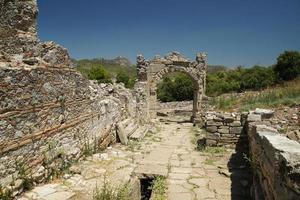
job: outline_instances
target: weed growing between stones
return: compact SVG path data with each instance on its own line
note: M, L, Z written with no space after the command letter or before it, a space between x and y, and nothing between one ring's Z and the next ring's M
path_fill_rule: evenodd
M168 188L167 186L167 182L165 177L161 176L156 176L153 181L150 188L152 191L151 200L167 200L167 195L166 193Z
M250 155L252 156L250 157L245 154L243 154L243 157L250 166L253 173L257 172L258 168L257 163L256 165L257 156L254 154Z
M18 171L19 178L24 181L23 182L22 185L24 190L28 190L32 189L32 188L34 184L32 176L30 172L29 173L25 162L21 161L16 161L16 171Z
M212 155L208 155L210 156L207 158L206 157L205 164L210 165L214 165L215 159Z
M13 199L11 190L4 188L1 184L0 186L0 199L3 200L11 200Z
M224 147L207 147L203 149L200 151L204 153L208 156L205 161L205 164L210 165L214 165L215 160L216 162L216 157L222 155L226 152L226 148Z
M127 183L124 184L119 186L120 187L114 188L107 180L105 176L104 180L104 184L102 188L98 188L96 185L96 188L93 193L93 200L129 200L131 199L130 195L130 191L129 184Z
M43 165L47 172L46 176L46 180L48 181L57 178L61 177L63 174L68 172L71 165L71 162L68 161L65 150L62 148L56 148L59 146L57 140L51 140L50 142L49 140L47 147L43 153L44 156Z
M215 154L224 154L226 152L226 148L223 146L219 147L206 147L205 150L204 148L202 152L206 153Z
M87 157L93 155L94 151L94 149L91 144L87 141L85 141L83 146L82 153L84 157Z

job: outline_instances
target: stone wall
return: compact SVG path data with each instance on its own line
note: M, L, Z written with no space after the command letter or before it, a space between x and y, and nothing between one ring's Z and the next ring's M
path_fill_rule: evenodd
M67 66L72 66L71 60L66 49L59 45L52 42L40 42L37 36L37 17L38 13L37 0L0 0L0 61L14 61L18 65L25 63L31 65L40 64L53 67L54 65L66 67Z
M243 126L245 122L245 118L243 114L237 113L231 113L211 112L207 112L205 116L206 141L207 145L210 146L220 146L225 145L236 144L236 143L246 139L247 138L245 133L243 130Z
M138 90L132 91L125 89L122 85L98 84L87 80L74 70L67 50L53 42L39 42L36 31L36 22L38 10L36 0L0 0L0 128L0 193L3 187L13 191L13 196L17 195L30 186L53 178L68 169L71 163L90 154L104 149L109 145L117 140L117 124L128 118L135 128L148 122L144 114L146 107L145 102L140 100L143 92ZM139 120L142 115L143 119Z
M300 144L295 141L288 139L284 134L280 134L275 128L271 127L272 117L274 112L270 110L261 109L257 109L248 113L226 113L208 112L205 117L206 121L205 130L206 128L206 142L208 146L227 145L227 144L236 145L237 154L239 150L244 152L244 156L249 155L248 158L243 158L247 160L252 172L252 185L251 192L252 198L256 200L265 199L272 199L276 200L287 199L300 199ZM244 151L246 146L248 152Z
M247 123L247 132L249 139L249 143L250 163L252 167L253 178L252 191L252 195L254 200L267 199L272 199L276 200L287 199L300 199L300 144L295 141L291 140L284 136L279 134L276 129L266 126L259 120Z
M26 173L30 179L35 182L41 182L61 171L70 164L86 154L106 148L110 144L116 141L116 132L115 127L116 123L129 117L135 118L135 101L131 92L119 85L94 84L85 79L78 73L70 69L66 69L46 68L38 66L31 68L28 66L18 68L0 67L0 97L1 99L0 110L0 183L3 187L11 185L12 189L21 191L24 178L20 171L26 168Z
M183 109L181 108L186 109L192 111L193 107L193 101L177 101L173 102L157 102L157 110L164 109Z

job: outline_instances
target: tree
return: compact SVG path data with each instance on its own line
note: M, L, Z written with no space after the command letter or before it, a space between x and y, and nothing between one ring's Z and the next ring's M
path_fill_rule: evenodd
M158 98L159 100L163 102L178 101L192 100L193 99L194 89L194 81L187 75L183 73L179 72L175 72L167 75L163 80L158 86L158 92L157 90Z
M97 80L99 84L100 83L109 83L111 82L111 78L109 72L107 70L106 71L102 65L96 65L98 66L94 66L89 70L88 74L88 78L91 80Z
M280 55L277 59L277 63L274 68L274 71L280 81L284 80L282 81L292 80L296 78L300 75L300 53L297 51L286 51Z

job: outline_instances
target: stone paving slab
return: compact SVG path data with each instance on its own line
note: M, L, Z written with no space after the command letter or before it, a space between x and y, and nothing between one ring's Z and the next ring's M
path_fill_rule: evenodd
M195 150L195 145L192 141L194 136L193 128L191 123L182 123L170 122L166 124L161 123L161 130L154 135L147 135L144 139L131 147L118 144L114 145L103 152L94 155L78 163L73 167L76 174L71 174L65 178L55 180L55 183L50 183L37 187L20 197L21 200L49 200L53 199L66 200L85 200L92 199L92 195L96 186L101 187L106 179L116 186L128 181L136 175L161 175L166 177L168 189L167 194L169 200L179 200L230 199L233 193L237 195L237 192L232 190L231 174L228 169L227 165L231 155L234 151L229 149L219 154L213 154L205 152L199 152Z

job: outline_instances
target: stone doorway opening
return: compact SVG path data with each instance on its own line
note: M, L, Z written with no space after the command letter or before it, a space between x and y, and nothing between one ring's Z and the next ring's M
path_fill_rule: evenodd
M157 83L156 88L156 96L157 100L155 110L157 116L172 116L173 119L177 121L182 121L189 122L195 117L196 113L195 102L197 102L197 95L199 91L197 83L188 73L175 71L164 75L161 80Z

